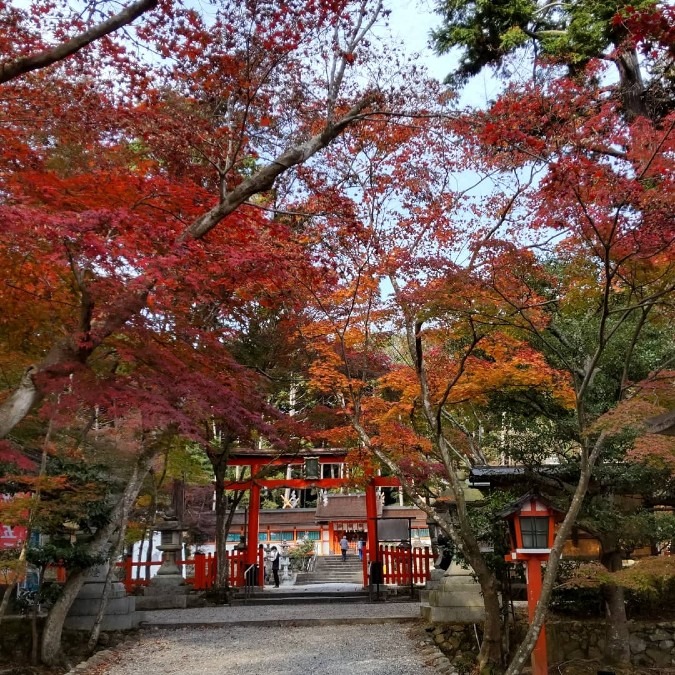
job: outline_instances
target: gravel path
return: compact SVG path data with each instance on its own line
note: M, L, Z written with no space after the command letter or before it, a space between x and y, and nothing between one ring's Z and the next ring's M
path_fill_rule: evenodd
M375 625L289 626L271 628L258 625L230 626L225 628L201 627L148 631L138 643L112 654L105 665L99 665L94 672L107 675L349 675L435 675L438 671L428 662L429 658L420 645L419 638L409 624L388 623Z

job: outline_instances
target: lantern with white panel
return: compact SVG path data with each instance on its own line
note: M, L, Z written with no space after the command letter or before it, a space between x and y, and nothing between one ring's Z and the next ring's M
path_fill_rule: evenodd
M547 560L553 545L556 519L560 518L561 512L535 493L529 493L505 509L498 516L508 521L511 550L505 557L506 562L522 561L526 564L527 578L528 613L531 622L541 594L542 584L542 562ZM532 653L532 675L545 675L548 671L545 627L543 625Z

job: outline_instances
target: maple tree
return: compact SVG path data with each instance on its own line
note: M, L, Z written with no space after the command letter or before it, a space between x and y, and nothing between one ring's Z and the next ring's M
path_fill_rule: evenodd
M103 74L93 89L76 74L65 72L57 92L54 88L55 73L7 83L6 120L24 119L25 108L36 105L60 114L49 114L49 131L59 143L39 144L34 129L16 122L4 128L8 143L3 154L12 193L4 202L13 237L19 237L39 215L51 214L44 237L59 239L76 218L81 224L88 217L87 253L98 255L99 274L92 274L91 263L72 259L80 291L80 325L72 325L72 333L48 349L49 357L32 365L0 409L0 435L5 436L44 394L42 382L61 364L87 361L103 342L176 285L179 265L205 274L203 292L213 285L205 269L191 267L199 256L210 256L211 232L225 218L231 239L248 239L255 223L265 223L265 198L250 204L252 196L269 191L282 174L304 163L372 109L375 102L396 104L398 100L379 89L375 97L371 82L363 82L351 67L381 9L376 2L349 7L301 3L279 9L269 2L224 5L211 26L192 10L178 11L172 22L159 18L138 29L143 39L174 59L140 74L150 64L137 62L128 52L118 54L117 68L130 84L125 92ZM107 64L87 54L77 54L78 65L100 74ZM310 52L329 64L327 89L320 92L318 63L308 58ZM104 261L110 247L107 217L118 220L115 254ZM92 170L102 191L85 195ZM92 294L86 275L95 276L102 295ZM85 131L80 123L85 109L92 117ZM313 104L298 105L298 97L315 97ZM61 250L60 263L68 263L69 252ZM23 158L22 170L16 170L16 158ZM195 288L200 284L195 277L186 276ZM68 195L59 206L58 194Z
M365 40L382 10L380 3L250 2L224 2L208 19L192 9L163 3L134 28L134 39L160 56L151 56L125 39L102 38L50 67L16 77L3 83L0 165L4 181L1 208L5 224L0 251L6 277L0 293L2 307L0 354L4 375L0 435L26 447L44 437L44 415L65 431L64 444L94 452L90 439L112 423L112 436L126 428L126 484L111 514L109 526L102 527L88 547L94 556L117 550L133 504L156 457L172 436L213 448L222 434L240 439L263 437L277 443L289 434L280 415L266 402L267 389L250 367L242 367L231 354L238 321L255 304L266 309L281 304L294 311L288 268L303 276L304 242L287 222L269 215L286 201L294 185L278 179L301 165L305 174L320 172L310 159L351 126L380 110L404 109L405 97L362 74L361 63L377 61L376 42ZM48 48L40 39L50 19L36 10L16 13L18 30L3 35L3 53L11 60L23 35L27 55ZM83 577L74 572L48 618L42 642L42 659L49 664L57 658L62 621ZM117 439L111 446L112 455L125 453Z
M458 476L458 465L465 466L469 456L482 457L482 450L462 423L473 406L484 406L491 390L539 384L545 389L548 372L537 363L541 376L533 376L536 355L525 344L497 331L453 320L451 310L470 305L478 287L447 256L461 235L449 212L457 194L443 194L449 173L460 166L453 158L455 141L448 142L447 131L419 121L412 130L407 124L389 133L380 127L358 137L350 133L349 152L342 157L352 179L340 198L334 196L330 217L323 216L323 241L317 243L317 257L332 273L328 287L311 289L316 320L303 330L317 356L310 371L311 383L341 414L344 420L321 434L331 442L354 447L351 460L367 475L376 471L380 463L398 476L412 500L450 534L478 576L487 610L480 659L481 666L497 668L501 665L501 631L497 581L483 559L475 531L471 527ZM428 499L446 488L450 479L456 489L460 526L431 507ZM390 303L382 303L381 280L388 279L394 292ZM452 294L441 288L448 274L455 275ZM426 320L430 326L422 339L420 328ZM400 326L403 336L399 342L392 333ZM430 366L422 364L422 354L429 355ZM437 415L430 400L440 401ZM509 357L514 359L514 368L508 368Z
M324 240L317 258L332 270L329 289L312 292L316 322L304 331L312 340L318 359L311 372L313 385L328 396L344 417L325 434L333 441L355 446L354 457L374 471L379 461L400 477L412 500L452 536L480 582L488 616L479 665L497 667L501 661L495 580L477 546L457 469L487 459L501 444L485 445L485 438L498 438L501 409L529 428L533 442L564 432L557 444L563 455L575 456L579 480L572 487L546 573L543 602L507 672L518 673L533 646L544 617L562 547L578 517L597 460L611 457L611 434L593 424L598 417L634 395L636 385L650 372L664 374L670 344L663 331L670 320L673 277L672 162L673 114L651 122L644 118L627 125L621 103L588 85L588 79L555 78L511 87L486 111L450 114L437 107L437 119L391 132L373 127L367 137L348 133L349 151L333 146L331 165L336 168L330 206L321 217ZM450 490L460 526L434 512L425 499L440 487ZM451 190L451 179L469 166L473 169L472 181L495 185L492 191ZM382 301L383 280L388 280L390 299Z

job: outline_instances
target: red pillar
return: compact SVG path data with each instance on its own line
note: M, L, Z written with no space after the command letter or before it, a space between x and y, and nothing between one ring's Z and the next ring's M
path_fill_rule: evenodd
M247 565L257 564L260 512L260 486L256 483L252 481L250 489L249 510L247 540L247 550L246 561Z
M528 557L527 564L527 587L529 620L532 622L534 617L535 609L541 595L542 583L542 578L541 559L536 556ZM545 625L543 625L532 653L532 675L547 675L548 671Z
M131 555L125 555L123 559L124 578L123 582L127 593L132 593L134 588L133 569L133 560Z
M194 588L197 590L202 590L206 589L206 559L205 554L196 552L194 556L194 568L195 572L194 579Z
M375 485L369 483L366 487L366 506L368 529L368 552L370 562L378 560L378 544L377 521L377 497Z
M265 555L264 550L259 547L257 550L258 578L258 586L262 589L264 586L264 576L265 578L264 569L264 557Z

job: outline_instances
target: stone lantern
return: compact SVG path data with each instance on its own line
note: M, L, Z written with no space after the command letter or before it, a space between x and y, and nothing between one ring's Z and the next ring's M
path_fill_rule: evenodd
M484 620L484 607L479 584L475 580L470 569L464 567L453 561L451 555L445 555L436 569L431 570L431 578L422 594L421 603L421 614L424 619L433 623L477 623ZM433 503L435 511L440 514L445 514L453 523L457 523L457 510L455 496L453 490L445 490ZM484 501L484 497L480 490L472 487L463 474L458 474L466 505L477 505Z
M180 586L185 583L180 569L177 563L178 554L182 549L182 527L177 520L173 519L162 522L155 528L160 534L160 544L156 548L162 552L162 564L157 573L156 578L156 583L163 586Z
M138 609L149 610L175 608L185 608L190 587L185 581L177 562L178 556L182 548L182 540L183 528L177 519L171 517L155 526L154 530L160 533L160 543L156 548L162 552L162 564L157 573L144 590L143 599L139 598L136 605Z
M284 540L281 545L280 564L282 571L281 580L286 583L290 582L291 577L289 573L290 559L288 547L288 543Z

